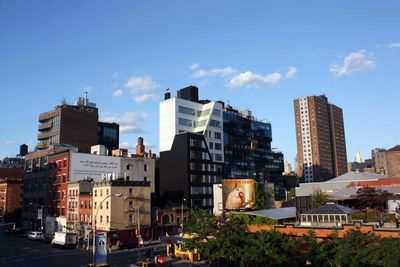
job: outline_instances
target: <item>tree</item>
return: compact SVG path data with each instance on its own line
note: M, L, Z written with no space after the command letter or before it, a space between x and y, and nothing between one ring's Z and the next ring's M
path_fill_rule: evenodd
M357 195L355 204L356 208L360 209L371 208L375 208L379 209L383 211L387 201L393 194L390 193L386 190L377 189L372 187L362 187L364 188L359 188L357 191Z
M321 189L318 189L314 191L311 196L312 202L312 208L317 208L323 205L328 201L328 197L323 193Z
M288 192L288 196L287 194L288 200L290 200L294 199L296 195L295 194L295 187L291 188Z
M263 183L258 182L255 184L256 202L256 208L261 209L265 208L268 206L269 202L270 199L273 198L273 194L272 190L268 189L265 189L265 184Z

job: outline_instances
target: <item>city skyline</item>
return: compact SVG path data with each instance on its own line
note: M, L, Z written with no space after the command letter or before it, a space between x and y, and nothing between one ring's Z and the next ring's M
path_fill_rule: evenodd
M239 109L249 108L258 119L267 119L272 125L272 146L283 152L286 160L293 164L296 153L296 145L293 100L303 96L326 94L331 103L343 109L348 161L353 161L357 151L361 152L363 158L369 158L371 149L378 147L389 149L397 144L396 105L400 95L397 62L400 55L400 40L396 33L396 27L400 22L396 12L399 6L397 2L386 2L384 6L365 2L362 6L342 1L334 4L314 2L306 4L295 3L290 9L284 5L259 2L251 6L229 2L176 3L144 3L122 2L117 6L109 6L106 2L60 3L42 2L0 3L0 67L4 76L0 80L3 103L0 109L3 125L0 136L0 158L17 154L20 144L26 143L31 150L37 142L37 119L40 113L47 111L59 104L64 97L71 104L87 90L90 101L97 104L101 120L118 122L121 126L120 141L122 147L134 148L137 137L144 136L147 148L159 153L159 104L166 88L170 88L172 95L178 89L191 85L199 86L200 99L221 100Z

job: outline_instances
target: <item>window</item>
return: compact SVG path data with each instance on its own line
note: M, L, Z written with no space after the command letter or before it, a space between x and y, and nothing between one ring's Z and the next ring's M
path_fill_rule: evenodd
M109 216L106 216L106 223L109 223Z
M202 120L198 121L196 124L195 122L195 127L202 127L206 125L207 120Z
M97 209L97 202L94 202L94 208Z
M97 196L97 190L94 190L94 194L96 198Z
M222 154L218 154L216 153L214 157L215 160L218 161L222 161Z
M221 122L216 120L210 120L210 121L209 125L214 127L221 128Z
M215 150L222 150L222 144L220 143L215 143Z
M221 110L215 109L214 109L212 114L215 116L221 117Z
M107 200L106 205L106 209L109 209L109 202Z
M196 115L196 111L194 109L187 107L182 106L178 106L178 110L180 114L181 113L194 116Z
M182 126L192 127L192 121L187 119L181 118L178 119L178 124Z
M83 202L83 201L81 201L80 208L83 209L83 205L84 207Z
M209 115L211 110L210 109L206 109L208 110L198 111L198 114L197 114L199 117Z
M133 189L131 188L129 188L129 194L130 196L133 192Z
M100 197L104 196L103 195L103 192L101 188L100 190Z
M65 158L63 161L63 166L64 168L67 167L67 160Z
M219 132L214 132L214 138L217 139L221 139L221 133Z
M109 194L109 189L106 189L106 196L110 195Z
M126 167L126 170L130 170L130 165L129 163Z
M147 164L144 164L144 171L147 171L148 167L147 169Z
M101 214L100 217L100 223L102 223L103 216Z
M211 149L215 149L214 148L213 142L210 142L209 144L209 148Z

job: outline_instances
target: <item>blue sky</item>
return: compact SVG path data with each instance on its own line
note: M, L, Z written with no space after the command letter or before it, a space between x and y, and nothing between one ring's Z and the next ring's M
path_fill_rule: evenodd
M0 81L1 99L0 158L17 154L20 143L26 143L32 147L36 144L38 114L53 109L63 98L72 103L87 90L91 101L98 104L101 119L118 121L121 125L121 144L131 147L141 135L150 147L158 153L158 121L159 103L166 88L170 88L174 94L177 89L190 85L199 86L201 98L227 101L238 109L250 108L257 118L270 120L273 130L273 146L284 152L285 158L293 163L296 151L293 100L298 97L325 93L330 101L343 109L344 115L348 159L353 160L358 149L364 158L368 158L373 147L389 148L399 143L400 55L400 2L393 1L157 1L0 1Z

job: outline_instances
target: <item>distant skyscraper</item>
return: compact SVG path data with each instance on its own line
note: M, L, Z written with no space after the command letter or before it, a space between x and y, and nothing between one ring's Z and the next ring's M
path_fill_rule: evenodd
M358 151L355 158L355 162L358 163L362 163L363 161L362 160L361 153Z
M287 174L291 173L292 171L292 167L289 161L285 160L284 163L284 173Z
M304 178L305 182L317 182L327 180L347 172L347 162L345 136L342 109L334 105L328 103L328 100L324 94L320 96L314 96L304 97L294 100L295 117L296 125L297 155L297 175Z

